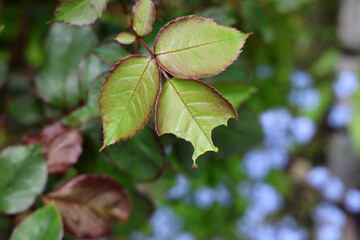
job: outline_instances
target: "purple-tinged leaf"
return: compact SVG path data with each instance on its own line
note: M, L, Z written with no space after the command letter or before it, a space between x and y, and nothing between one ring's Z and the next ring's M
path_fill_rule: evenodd
M107 236L111 232L110 218L115 218L118 222L123 223L127 221L130 215L131 209L131 205L130 200L122 185L113 179L105 175L97 174L88 174L79 176L71 180L47 195L41 197L45 204L53 203L56 207L62 216L65 230L77 238L89 238L94 239Z
M66 172L68 168L69 168L76 163L79 157L82 152L82 145L83 139L81 133L79 129L73 129L64 125L60 124L55 124L45 128L39 133L35 133L25 136L21 143L21 144L26 145L41 143L42 147L42 151L46 157L47 161L48 169L50 175L58 174Z

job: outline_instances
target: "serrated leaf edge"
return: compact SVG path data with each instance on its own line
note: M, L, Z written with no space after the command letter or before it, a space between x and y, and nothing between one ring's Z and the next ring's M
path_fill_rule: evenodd
M155 54L155 58L162 54L156 54L156 46L159 38L163 31L165 30L171 25L179 21L185 21L183 20L194 18L212 22L219 26L234 30L242 34L245 34L246 36L241 46L238 50L236 55L232 61L231 61L221 69L216 72L213 74L201 75L197 75L189 77L190 78L194 78L196 79L210 77L217 75L222 72L228 67L236 60L237 60L240 54L247 39L252 33L244 33L235 28L223 25L220 24L213 19L211 18L207 18L199 16L193 15L186 15L188 16L179 17L169 22L161 28L156 37L154 44L153 50ZM157 62L161 67L162 68L172 75L179 78L187 78L187 76L181 76L171 71L164 66L158 61Z

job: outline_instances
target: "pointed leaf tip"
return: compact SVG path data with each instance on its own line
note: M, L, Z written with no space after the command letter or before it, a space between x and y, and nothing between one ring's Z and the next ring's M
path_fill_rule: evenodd
M194 162L192 168L192 170L197 170L198 168L197 164Z
M220 125L227 125L228 119L233 118L237 119L237 112L229 102L218 92L214 88L201 81L197 80L179 79L175 78L164 84L157 104L156 117L156 125L159 135L167 133L171 133L192 143L194 147L193 160L195 161L197 157L208 151L212 151L217 152L218 150L212 142L211 133L214 128Z

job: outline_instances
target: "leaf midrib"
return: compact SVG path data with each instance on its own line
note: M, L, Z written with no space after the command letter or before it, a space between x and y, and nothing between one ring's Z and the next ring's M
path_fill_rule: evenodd
M119 127L121 122L122 122L126 112L127 112L128 109L130 104L132 101L136 91L140 84L143 79L143 77L149 65L152 60L153 59L149 59L149 60L146 65L146 66L143 71L137 84L134 90L126 107L121 117L120 122L119 120L117 126L113 132L113 133L109 139L112 139L116 133Z
M32 157L33 156L36 149L34 148L30 153L26 160L24 162L20 167L20 168L16 170L14 175L13 175L11 179L5 187L3 192L0 195L0 199L1 199L5 196L8 191L8 190L12 185L12 184L17 176L23 171L28 162Z
M156 54L156 56L158 56L166 54L175 53L188 50L195 48L196 48L212 44L224 41L226 41L234 39L235 38L226 38L228 39L223 39L211 42L209 42L197 45L184 48L180 49L173 50L169 51Z
M184 105L186 109L187 110L191 117L195 122L205 136L207 140L213 148L215 146L213 145L211 140L208 137L204 131L201 127L199 123L196 120L196 119L192 113L183 99L180 94L175 87L171 81L172 80L168 80L170 85L172 86L177 95L180 99Z

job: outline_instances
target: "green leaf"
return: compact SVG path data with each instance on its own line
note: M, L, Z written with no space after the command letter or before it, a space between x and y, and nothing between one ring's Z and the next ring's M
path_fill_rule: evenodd
M90 25L100 18L105 10L109 0L60 0L59 4L55 12L54 20L57 21L62 22L73 25L80 26Z
M148 127L146 125L142 131L130 139L112 146L109 146L106 150L109 154L112 160L121 171L131 176L136 181L148 181L155 180L162 172L165 161L165 152L158 136Z
M115 42L111 42L100 45L98 48L97 47L94 51L95 54L99 56L102 61L107 64L112 66L119 61L119 59L123 58L129 55L130 53L122 47L122 46Z
M6 149L0 154L0 212L4 212L8 214L14 214L28 209L33 203L36 196L43 190L47 177L47 170L44 156L42 154L40 146L14 146Z
M135 42L136 38L133 34L127 32L123 32L116 36L117 37L113 40L115 40L121 44L131 44Z
M230 103L218 92L215 89L201 81L197 80L179 79L175 78L170 81L167 81L164 85L158 100L156 115L156 126L158 134L172 133L179 137L191 142L194 147L193 159L194 163L194 167L196 167L195 162L196 158L207 151L213 151L218 152L212 141L211 132L216 126L223 125L227 125L227 120L231 118L237 119L237 115L236 111Z
M133 9L131 24L134 31L135 31L137 35L141 37L145 36L151 32L152 31L156 16L155 7L152 1L150 0L139 0L136 4Z
M151 115L158 95L160 90L160 74L159 69L155 61L149 57L140 55L132 55L119 61L110 72L107 76L102 88L99 99L99 108L103 123L104 139L104 143L102 149L109 145L119 141L124 140L133 136L142 129L149 119Z
M60 240L63 234L62 227L61 217L53 204L42 208L38 210L34 213L25 219L15 230L12 235L11 240Z
M80 28L57 23L52 26L49 33L46 44L46 52L44 64L41 68L36 81L37 87L43 99L56 107L70 109L76 106L79 102L80 98L80 94L78 72L78 67L84 55L88 53L97 43L97 39L95 35L89 27Z
M216 88L224 97L230 101L235 108L237 108L244 102L253 94L257 91L254 87L248 86L242 83L236 82L218 82L211 85Z
M240 32L236 29L225 26L219 25L212 19L195 16L185 16L171 21L160 30L155 41L154 52L158 61L164 69L176 77L193 78L209 77L220 73L236 59L240 53L245 41L250 34L245 34Z

